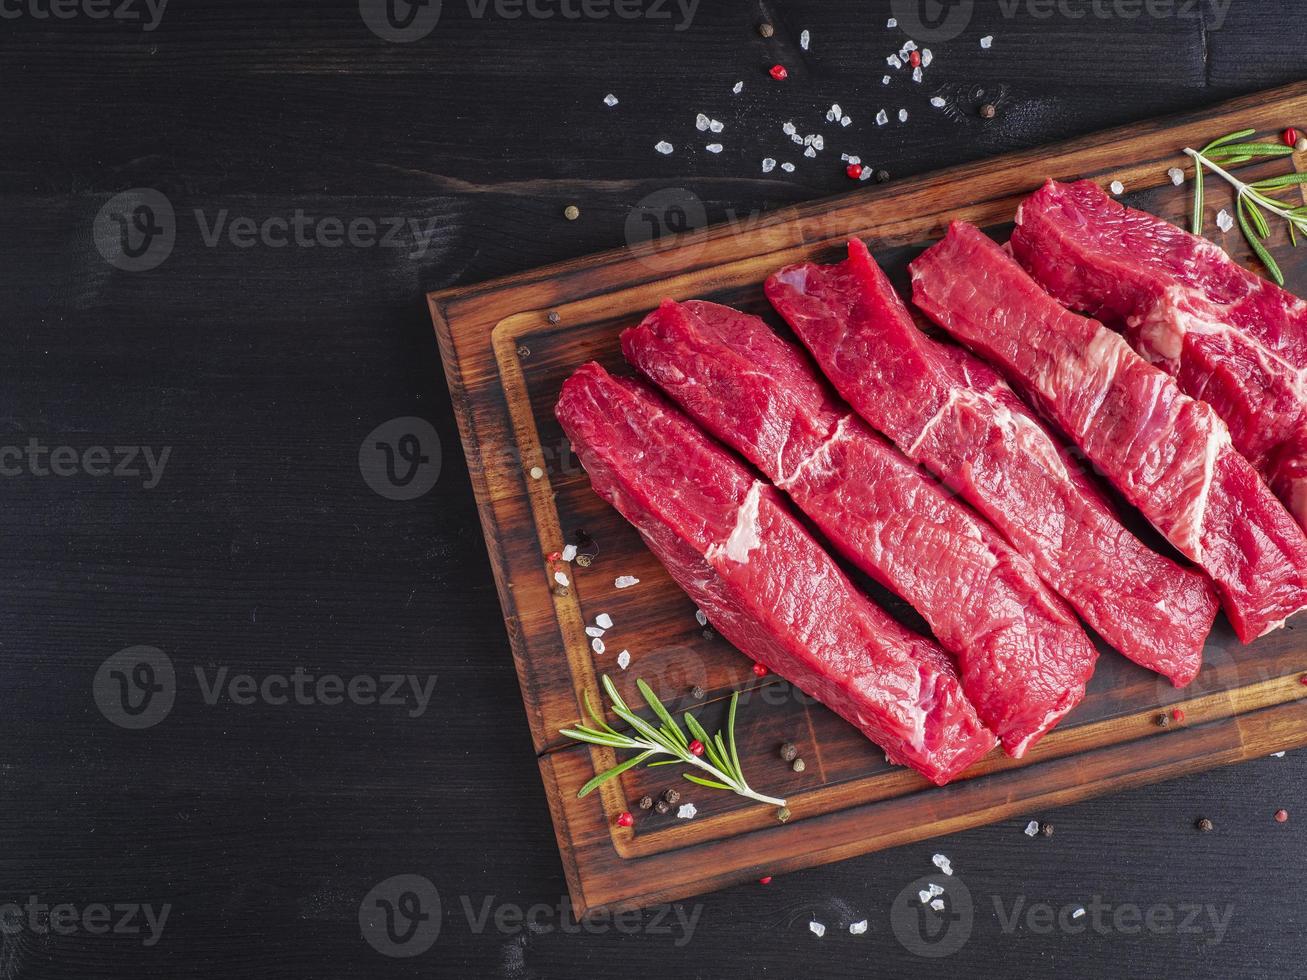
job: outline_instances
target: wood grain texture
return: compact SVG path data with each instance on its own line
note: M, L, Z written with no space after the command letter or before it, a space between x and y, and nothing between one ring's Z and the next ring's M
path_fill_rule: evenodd
M780 695L778 707L753 713L739 734L744 757L754 761L756 789L788 800L795 819L779 828L770 810L724 794L690 792L700 810L693 822L641 813L634 828L618 829L615 816L669 781L660 770L630 771L589 799L576 801L574 789L621 758L609 749L570 747L558 730L583 722L582 694L599 695L599 674L613 675L628 704L642 705L633 680L642 676L677 710L704 705L720 724L721 702L738 689L753 703L771 693L749 673L749 662L692 620L692 606L622 519L592 492L552 414L562 380L592 358L622 371L617 335L665 298L704 298L767 315L760 285L769 273L792 262L838 260L848 237L862 237L894 278L903 279L907 258L933 242L952 218L1001 229L1021 198L1050 177L1123 181L1135 205L1180 222L1189 209L1189 188L1174 186L1166 171L1183 161L1179 149L1245 125L1273 131L1280 120L1307 115L1307 84L1255 95L1215 108L1111 132L776 213L757 223L726 225L429 297L478 500L573 899L582 911L603 911L686 897L721 883L755 876L760 863L792 869L1007 817L1039 799L1063 801L1265 754L1306 691L1307 650L1295 631L1282 630L1244 649L1222 621L1208 643L1202 678L1183 692L1108 652L1082 704L1022 762L991 756L951 788L935 789L913 773L890 766L851 727L808 699ZM600 553L589 567L552 565L544 557L578 540L577 529L600 544ZM1203 736L1156 740L1158 713L1178 708ZM777 764L775 746L788 739L815 758L801 778ZM606 652L597 656L583 628L603 611L619 624L604 637ZM1294 282L1307 279L1307 265L1285 243ZM612 661L620 647L632 650L631 669L622 672ZM635 575L641 584L623 591L613 587L616 575ZM559 589L552 575L565 567L570 585Z
M852 189L832 154L789 175L761 173L757 162L783 145L782 120L817 121L834 100L855 116L856 151L897 180L1179 111L1307 77L1297 1L1237 0L1219 29L1207 3L1202 18L1064 19L978 2L966 33L940 44L923 88L881 86L883 57L906 36L885 30L890 0L787 0L702 4L686 32L653 22L546 22L471 16L462 0L445 0L440 28L413 45L383 44L361 25L357 0L171 2L153 33L112 21L0 19L0 300L5 348L0 390L2 444L171 445L174 452L158 488L81 477L3 477L4 541L0 554L0 800L5 812L0 901L173 903L162 941L148 948L129 935L0 934L0 976L29 980L177 978L686 977L1155 976L1273 978L1300 974L1302 808L1307 752L1249 762L800 871L633 916L619 929L571 929L566 884L424 294L622 246L630 213L648 194L682 187L703 202L703 224L756 221L775 210ZM299 666L346 676L371 670L438 674L432 709L418 719L382 708L205 704L193 668L273 673ZM193 218L232 215L398 216L436 223L430 248L210 248ZM106 655L137 642L160 646L189 680L167 722L143 734L111 727L89 700L91 678ZM971 941L950 959L930 962L905 949L890 927L894 896L932 867L933 852L946 852L976 901ZM107 267L90 240L90 220L111 195L138 185L166 192L182 219L173 256L151 273L127 275ZM376 882L396 873L424 873L441 891L444 927L432 950L410 959L383 958L360 938L358 904ZM444 447L441 477L430 494L408 503L382 499L361 481L356 454L376 424L410 414L432 422ZM1023 911L1093 900L1120 906L1233 908L1227 931L1032 931ZM654 154L656 139L691 137L697 110L727 122L724 153ZM478 918L483 909L546 907L529 926ZM874 128L877 107L913 109L911 125ZM797 68L791 86L771 86L763 70L780 57ZM937 91L969 108L939 119L926 110ZM1020 832L1029 818L1053 820L1057 836L1030 840ZM992 98L1002 111L987 123L969 110ZM770 43L755 32L764 15L778 26ZM796 37L807 27L814 44L801 58ZM599 101L610 90L623 98L615 114Z

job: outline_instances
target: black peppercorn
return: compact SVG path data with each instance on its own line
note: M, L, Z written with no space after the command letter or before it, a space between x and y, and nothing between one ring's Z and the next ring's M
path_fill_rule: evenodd
M772 24L764 22L758 26L758 31L761 36L765 38L771 38L774 34L774 28Z
M783 760L787 762L793 762L798 756L798 749L793 743L787 742L780 747L780 755Z
M1196 825L1198 830L1202 832L1211 832L1214 828L1214 824L1209 818L1201 818Z
M982 118L988 119L992 119L996 116L997 110L996 106L991 103L982 106L979 111Z
M641 810L649 810L653 808L654 804L652 797L648 795L643 795L639 801L638 805Z
M1040 833L1046 838L1054 836L1054 828L1053 824L1045 822L1040 826Z
M552 324L556 324L561 320L560 314L556 311L549 311L547 318L548 322Z
M1166 713L1162 713L1155 717L1155 724L1161 728L1168 728L1170 724L1170 719Z
M661 815L664 815L670 812L671 806L664 800L659 800L654 806L655 812Z
M691 691L692 698L696 700L704 700L706 693L702 687L696 684Z
M887 183L891 179L888 170L881 169L876 171L875 176L876 183Z
M662 795L663 801L664 799L668 805L675 805L681 800L681 794L675 789L669 787Z

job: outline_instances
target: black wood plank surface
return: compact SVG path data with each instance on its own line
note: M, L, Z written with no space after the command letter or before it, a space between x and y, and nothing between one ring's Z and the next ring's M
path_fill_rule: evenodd
M646 234L639 202L677 188L692 223L737 220L848 188L841 151L898 177L1203 104L1304 76L1302 6L1292 0L1093 0L712 2L447 0L417 5L341 1L0 0L0 275L5 348L0 417L5 539L0 555L0 978L276 977L905 976L1300 977L1305 756L1291 754L1045 814L1054 836L1027 838L1020 820L584 927L574 925L422 292L616 246ZM919 890L937 851L949 856L974 912L932 924L894 902ZM407 417L434 427L413 484L389 482L379 441L389 443L402 481L412 456ZM920 85L885 62L913 33L934 57ZM135 259L114 247L121 222L165 230ZM828 141L816 159L804 159L780 129L786 119ZM118 688L161 691L124 714ZM698 111L726 124L720 136L694 129ZM847 129L824 122L833 101L855 120ZM764 156L795 161L795 173L761 171ZM765 71L778 61L791 72L779 85Z

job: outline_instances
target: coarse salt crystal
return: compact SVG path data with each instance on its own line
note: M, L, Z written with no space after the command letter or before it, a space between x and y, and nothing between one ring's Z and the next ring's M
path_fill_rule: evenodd
M657 143L655 146L656 151L663 155L671 154L674 148L672 144L664 140Z
M891 75L884 75L882 81L882 85L889 85L891 81Z
M824 138L821 134L817 134L813 137L811 145L816 149L820 150L824 149Z
M1223 209L1216 215L1216 223L1222 232L1228 232L1234 227L1235 223L1234 219L1227 210Z
M1286 753L1283 751L1279 752L1273 753L1272 752L1271 757L1276 758L1284 758Z
M561 571L556 571L553 576L555 581L560 585L565 587L571 584L567 575Z
M1124 184L1119 180L1114 180L1110 185L1111 192L1115 195L1119 195L1123 193L1125 189Z
M862 172L859 177L859 181L865 181L869 179L873 174L873 173L870 167L864 167Z
M845 153L841 155L841 161L854 164L860 164L861 160L859 156Z
M710 122L709 117L702 113L698 113L696 116L696 128L700 131L705 131L709 128Z
M720 121L712 118L709 123L709 128L711 132L716 133L722 132L724 128L724 124Z
M890 66L896 69L901 69L903 62L897 54L892 54L885 59Z
M723 144L718 143L707 144L705 148L708 152L716 154L722 152L723 148Z
M614 94L610 93L605 96L603 101L607 106L611 107L615 106L620 102Z
M631 656L628 650L624 649L618 654L616 662L621 670L626 670L630 663Z
M1024 832L1027 836L1034 837L1039 833L1040 826L1039 821L1031 820L1025 828Z
M783 124L782 128L783 134L791 136L797 132L795 124L792 121L788 121Z
M815 139L815 134L809 134L804 136L802 141L803 145L808 146L812 145Z
M596 626L586 626L585 631L588 636L596 638L604 635L605 630Z
M804 156L810 158L815 158L817 154L816 150L812 146L808 146L804 152Z
M928 903L932 897L930 892L926 890L920 890L918 896L920 901L923 905Z
M575 559L577 552L577 545L569 544L562 549L561 555L561 559L566 562L570 562Z
M596 618L596 624L600 627L605 630L612 628L613 624L613 621L610 615L606 613L601 613Z
M796 133L791 136L791 141L797 145L807 145L804 137L797 133Z
M809 49L810 41L810 32L806 29L801 32L799 42L801 49L805 51Z
M930 907L936 911L943 911L945 907L943 900L937 898L930 902Z
M843 117L843 112L841 106L837 103L833 103L829 112L837 119Z
M929 49L922 49L922 67L928 67L933 60L933 52Z
M1185 178L1185 174L1183 170L1179 168L1172 168L1168 170L1168 174L1174 186L1179 186L1184 183Z
M693 803L685 803L680 806L677 813L678 818L685 819L693 819L697 813L697 809Z
M991 48L994 40L993 35L987 35L980 39L980 47L987 50Z
M592 639L591 644L593 650L595 654L600 655L604 654L606 647L601 638L596 637Z
M886 125L889 121L888 113L883 109L878 112L876 119L876 123L881 126Z
M945 874L951 876L952 874L951 862L945 855L936 853L932 858L932 863Z
M908 121L909 115L908 110L904 109L900 109L898 114L898 118L901 123L904 123Z
M887 29L893 29L898 26L898 22L896 18L890 18L887 22Z
M742 81L737 81L733 87L732 92L734 94L738 94L742 91L744 86L744 82Z
M928 885L930 897L935 897L944 894L944 889L936 883L931 883Z
M825 117L827 122L835 122L838 118L832 110L828 110Z
M1072 918L1079 918L1085 915L1085 909L1082 907L1077 907L1075 911L1072 914Z
M933 107L940 108L945 107L947 103L944 98L937 96L931 99L930 103Z
M915 83L920 83L923 79L923 69L919 66L914 69L912 77Z
M639 584L640 580L633 576L627 575L623 575L617 577L614 581L615 588L624 589Z
M782 170L788 173L791 173L795 171L795 166L792 162L786 161L781 164Z
M762 162L762 173L770 173L776 167L776 160L772 158L764 158Z
M855 935L861 935L867 932L868 925L868 921L865 919L850 924L849 929L850 934Z
M705 613L701 609L697 609L695 615L696 621L702 626L707 626L707 618Z
M810 931L819 938L824 936L826 928L823 924L813 919L809 924Z
M902 48L901 54L905 57L910 53L918 49L916 42L912 40L908 40Z
M847 127L852 124L852 118L846 115L840 119L840 125L843 127Z

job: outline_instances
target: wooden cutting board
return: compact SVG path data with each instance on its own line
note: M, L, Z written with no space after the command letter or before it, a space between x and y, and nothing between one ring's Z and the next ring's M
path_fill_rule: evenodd
M1307 84L1299 84L1190 114L1146 123L880 187L867 185L842 196L485 283L431 294L429 300L496 578L534 744L573 901L580 913L642 906L1039 811L1092 796L1307 744L1305 620L1243 648L1221 617L1208 645L1204 670L1183 692L1105 648L1085 702L1020 763L995 753L950 787L934 788L910 770L888 766L881 752L840 719L778 678L754 678L750 661L696 621L694 608L622 519L592 492L551 411L565 377L588 359L626 373L616 337L667 297L709 299L770 317L760 286L768 274L789 262L839 260L848 237L862 237L902 287L907 263L958 217L1002 234L1021 198L1048 178L1122 180L1127 202L1183 224L1190 207L1190 185L1173 187L1168 168L1192 169L1179 150L1249 126L1269 135L1292 123L1307 130ZM594 772L617 761L612 751L572 744L557 731L580 720L580 692L598 692L602 673L612 675L629 704L641 704L634 681L642 676L674 710L692 708L711 732L721 725L730 692L743 691L737 729L745 772L757 791L787 798L794 818L781 825L772 808L686 783L673 767L633 770L582 800L575 793ZM1217 210L1234 207L1228 186L1208 181L1208 233L1242 261L1255 264L1237 231L1223 235L1214 227ZM692 821L638 810L636 800L675 785L699 810ZM588 566L564 566L571 587L559 588L546 556L579 538L597 552ZM670 190L632 218L672 227L692 196ZM1307 248L1294 251L1278 228L1276 253L1293 290L1307 290ZM603 655L595 655L583 628L603 612L614 618ZM808 765L800 775L779 759L778 745L794 741ZM892 612L916 626L915 614L896 598L868 587ZM614 818L625 809L638 815L634 828L617 828ZM636 576L640 585L619 591L613 582L618 575ZM623 648L632 654L628 671L615 664ZM1184 721L1158 722L1179 707ZM1284 172L1284 160L1261 168Z

